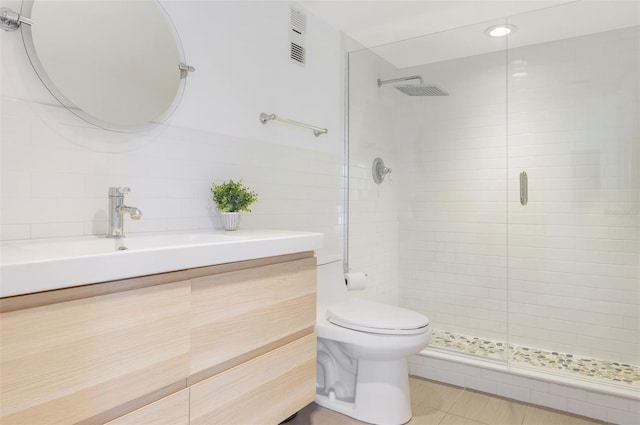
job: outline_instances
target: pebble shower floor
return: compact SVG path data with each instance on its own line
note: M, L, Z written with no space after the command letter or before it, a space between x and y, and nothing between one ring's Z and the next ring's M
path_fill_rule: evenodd
M502 342L473 337L433 329L432 334L431 345L438 348L445 348L475 355L503 360L507 358L507 347L511 351L510 355L513 362L522 363L533 366L548 368L583 376L600 378L618 383L624 383L640 388L640 366L592 358L516 345L508 345Z

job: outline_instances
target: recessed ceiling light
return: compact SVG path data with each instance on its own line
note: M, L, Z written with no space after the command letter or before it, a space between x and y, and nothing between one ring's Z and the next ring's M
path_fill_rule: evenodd
M485 30L485 34L492 37L503 37L508 35L516 31L517 27L513 25L505 24L497 25L489 27Z

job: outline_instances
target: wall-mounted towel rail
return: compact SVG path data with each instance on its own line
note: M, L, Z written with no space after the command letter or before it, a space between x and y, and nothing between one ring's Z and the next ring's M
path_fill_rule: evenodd
M307 124L293 120L273 114L267 114L263 112L260 115L260 122L263 124L267 124L268 121L272 120L276 120L290 124L307 128L311 129L316 137L320 136L319 135L328 133L328 129L315 126Z

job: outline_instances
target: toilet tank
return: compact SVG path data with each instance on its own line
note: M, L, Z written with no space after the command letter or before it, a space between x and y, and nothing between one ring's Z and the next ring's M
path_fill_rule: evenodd
M323 314L327 306L340 302L345 301L349 298L345 281L342 256L338 253L319 250L316 251L317 267L317 300L318 312Z

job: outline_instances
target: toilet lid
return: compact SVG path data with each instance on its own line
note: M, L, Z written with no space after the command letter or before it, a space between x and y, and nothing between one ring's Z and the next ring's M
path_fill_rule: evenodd
M327 317L330 322L339 326L355 330L374 333L387 334L417 334L425 332L429 324L429 319L425 316L419 313L406 309L388 305L362 300L353 299L348 301L327 307Z

